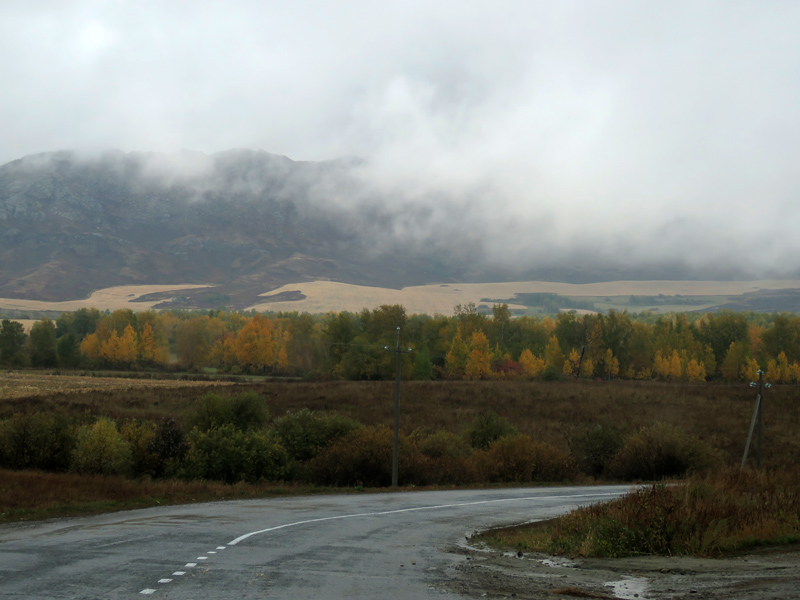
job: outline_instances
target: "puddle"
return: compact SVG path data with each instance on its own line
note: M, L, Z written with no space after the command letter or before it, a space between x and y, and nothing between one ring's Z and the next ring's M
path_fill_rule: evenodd
M646 593L649 581L645 578L639 578L629 577L619 581L608 582L603 585L612 588L615 597L624 600L632 600L642 598L647 598Z
M552 567L573 568L575 567L575 563L569 559L553 557L549 559L541 559L540 562L545 566Z

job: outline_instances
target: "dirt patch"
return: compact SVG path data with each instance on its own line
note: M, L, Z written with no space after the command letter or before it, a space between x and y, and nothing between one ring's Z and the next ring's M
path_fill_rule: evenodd
M721 559L701 559L685 557L642 557L622 559L567 559L538 554L505 553L481 548L460 548L451 550L465 559L455 566L445 587L467 598L518 598L523 599L564 598L676 599L726 599L747 600L800 598L800 546L794 546L766 549L746 555Z

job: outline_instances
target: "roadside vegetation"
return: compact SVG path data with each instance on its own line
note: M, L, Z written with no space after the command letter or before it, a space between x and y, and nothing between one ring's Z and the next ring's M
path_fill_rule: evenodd
M704 475L695 475L684 482L655 484L636 489L618 500L583 508L548 522L485 533L479 538L491 545L502 548L578 557L623 557L647 555L715 557L748 550L761 546L800 543L800 469L795 467L763 472L730 468Z
M34 374L34 381L53 379L53 385L28 386L29 395L0 398L0 468L6 469L0 489L0 519L11 520L46 514L36 508L43 498L54 499L47 511L68 510L68 506L127 507L150 503L256 495L274 490L377 489L390 484L393 396L392 382L268 382L219 386L186 382L184 386L151 386L152 380L114 380L123 385L82 390L62 390L59 383L69 376ZM468 486L656 480L706 473L740 461L753 403L753 391L744 385L606 381L463 381L413 382L403 383L400 449L400 485L405 488L428 486ZM768 394L764 464L773 469L791 465L800 450L795 433L799 424L793 386L776 386ZM54 488L66 494L62 504L51 494L25 494L37 478L50 482L64 480ZM86 483L78 504L69 499L74 481L107 483ZM117 487L133 495L122 503L106 491ZM10 471L29 478L23 486L14 488ZM14 373L21 383L27 375Z

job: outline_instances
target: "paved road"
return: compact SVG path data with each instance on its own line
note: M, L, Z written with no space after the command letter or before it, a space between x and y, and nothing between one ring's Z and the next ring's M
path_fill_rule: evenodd
M0 527L0 598L50 598L101 599L160 597L174 599L273 598L320 600L346 598L416 599L454 597L440 587L449 567L465 558L446 551L475 530L503 524L548 518L578 506L608 499L629 490L624 486L604 487L543 488L302 497L214 503L140 510L86 518Z

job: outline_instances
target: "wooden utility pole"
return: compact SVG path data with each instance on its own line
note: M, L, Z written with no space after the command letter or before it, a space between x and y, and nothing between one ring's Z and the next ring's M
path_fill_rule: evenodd
M760 470L762 461L763 435L763 407L764 389L771 387L771 383L764 383L764 371L760 370L757 371L758 377L758 382L750 382L750 387L758 387L758 392L756 400L756 404L752 419L744 452L741 464L741 470L745 467L755 427L758 425L758 434L756 458L756 465Z
M392 478L392 488L396 489L398 485L399 459L399 431L400 409L401 378L402 358L403 353L411 352L412 348L401 349L400 344L400 325L397 328L397 335L396 348L392 349L388 346L385 346L385 350L396 353L396 373L395 398L393 445Z

